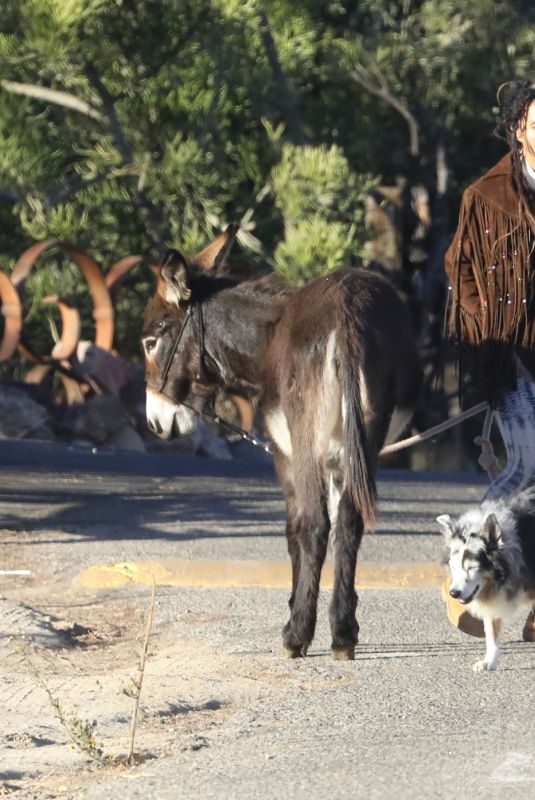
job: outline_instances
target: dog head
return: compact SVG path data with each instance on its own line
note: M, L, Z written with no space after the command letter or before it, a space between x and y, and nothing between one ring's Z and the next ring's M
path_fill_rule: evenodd
M441 515L437 519L443 533L447 548L447 561L451 575L450 595L464 604L468 604L478 596L485 587L494 579L493 568L494 556L503 546L502 528L496 515L492 512L485 514L478 510L477 512L467 513L455 521L448 515Z

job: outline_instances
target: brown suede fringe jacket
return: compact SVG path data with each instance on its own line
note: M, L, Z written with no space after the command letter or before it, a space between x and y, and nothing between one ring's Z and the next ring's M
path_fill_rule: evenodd
M503 391L514 388L516 380L515 353L531 375L535 377L535 282L534 263L535 233L530 225L513 182L511 157L509 153L464 192L457 230L445 257L445 267L450 283L447 317L449 330L465 348L476 355L476 379L484 399L495 405Z

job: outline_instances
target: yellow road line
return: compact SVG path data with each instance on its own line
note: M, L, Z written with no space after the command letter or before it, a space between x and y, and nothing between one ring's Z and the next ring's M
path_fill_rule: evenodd
M87 588L105 588L118 587L130 583L152 585L153 579L156 585L199 588L289 588L291 584L290 563L283 561L255 561L177 560L162 560L158 561L130 562L96 565L86 570L77 576L78 583ZM427 588L438 587L444 582L444 568L432 562L411 563L413 562L391 564L370 563L357 567L357 587L363 589ZM333 588L333 565L327 562L323 568L321 584L322 588Z

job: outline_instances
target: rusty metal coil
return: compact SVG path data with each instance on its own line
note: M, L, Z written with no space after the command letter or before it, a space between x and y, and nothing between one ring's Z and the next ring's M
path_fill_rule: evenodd
M143 256L135 255L127 256L114 263L106 274L104 280L113 300L117 293L128 273L133 270L136 266L144 264L150 269L156 277L158 273L159 267L157 263Z
M93 301L93 318L95 322L95 344L107 350L111 350L113 342L114 330L114 312L111 298L98 263L90 256L82 250L70 244L53 239L34 244L23 253L16 263L11 275L11 281L22 297L25 283L35 263L42 254L54 247L58 247L64 252L71 256L84 275ZM60 306L63 326L60 350L66 349L76 333L72 326L75 322L75 316L63 313Z
M138 266L147 266L156 277L160 265L149 258L139 255L125 256L113 264L105 275L96 261L87 253L71 244L54 239L50 239L34 244L23 253L16 263L10 276L0 270L0 312L4 319L4 328L0 346L0 363L8 360L17 349L26 360L35 363L26 375L25 380L30 383L40 383L54 366L64 387L68 404L83 402L88 387L84 387L74 378L68 376L69 360L75 354L81 332L81 324L79 312L68 299L55 295L42 299L43 304L54 304L58 307L61 318L61 335L49 354L42 355L35 353L29 343L21 340L23 328L23 308L22 303L25 285L32 269L42 254L56 247L71 257L80 269L87 282L93 305L92 313L95 324L95 345L111 352L113 346L115 313L113 303L127 275ZM234 404L243 429L249 431L253 429L254 416L251 403L242 397L229 395L229 400Z
M22 328L22 307L19 295L9 278L4 272L0 271L0 294L1 306L0 311L4 319L4 327L2 339L0 343L0 362L8 360L14 353L18 345Z

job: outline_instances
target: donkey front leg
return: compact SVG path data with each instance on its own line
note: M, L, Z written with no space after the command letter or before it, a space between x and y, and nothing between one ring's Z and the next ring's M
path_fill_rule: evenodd
M297 507L294 514L289 513L287 530L289 551L292 561L292 594L290 600L290 618L283 630L283 644L288 656L294 658L306 655L309 645L313 638L315 630L320 579L322 566L325 558L329 531L329 519L324 499L314 507L306 509Z
M348 492L344 489L339 502L333 541L335 568L334 586L330 610L330 618L332 641L331 649L333 658L337 660L353 660L358 637L359 628L356 618L356 610L358 598L355 589L355 574L358 550L361 542L364 528L362 517L355 505Z

